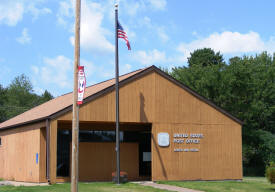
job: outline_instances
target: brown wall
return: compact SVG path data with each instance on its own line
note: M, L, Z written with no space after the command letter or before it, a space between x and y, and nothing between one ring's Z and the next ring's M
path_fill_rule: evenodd
M56 175L57 157L57 120L52 120L50 123L50 155L49 159L50 167L49 171L51 172L49 174L50 178L50 182L52 183L56 183Z
M115 171L116 164L116 157L114 149L115 149L115 143L93 143L81 142L79 146L79 181L111 181L112 179L111 173ZM121 143L120 147L121 151L121 171L126 171L128 174L128 179L133 180L138 179L139 175L139 158L138 143Z
M120 122L147 122L152 123L152 180L196 180L200 179L205 180L238 179L242 179L242 154L241 125L230 118L196 97L177 85L158 74L153 72L120 88ZM115 121L115 92L111 92L87 104L83 105L80 109L80 119L84 121ZM173 143L173 133L201 133L205 135L200 144L177 144ZM170 146L165 148L159 147L157 143L157 133L166 132L170 134ZM200 152L174 152L174 147L179 148L198 148ZM67 113L58 119L63 120L71 120L71 113Z
M181 124L159 123L153 124L152 155L153 158L152 163L152 170L153 168L152 176L153 180L213 180L236 179L242 179L241 145L240 130L239 126L233 125L211 125ZM179 144L173 142L173 133L202 133L205 137L200 139L200 144ZM167 132L170 136L170 147L159 147L157 143L157 132ZM200 152L174 152L175 148L189 149L194 148L198 149Z
M120 87L120 122L145 122L152 123L152 180L195 180L199 179L208 180L233 179L242 179L242 154L241 131L241 125L194 96L177 85L157 73L153 72ZM41 175L37 170L39 165L35 165L35 153L45 148L45 142L40 140L44 137L44 133L39 131L41 127L32 128L34 127L15 129L9 137L2 137L3 146L0 147L0 168L5 170L0 170L0 177L21 180L35 181L42 180L45 171L44 162L40 162ZM79 115L80 121L99 122L115 122L115 92L113 91L81 106ZM70 112L51 121L50 126L50 177L52 183L56 182L56 149L58 121L73 119ZM173 133L201 133L205 135L200 144L177 144L173 143ZM159 147L157 143L157 134L160 132L166 132L170 134L170 146L165 148ZM195 147L199 149L199 152L174 152L174 147L181 148L190 148ZM24 159L17 164L14 169L15 159L21 159ZM8 132L0 132L2 135ZM5 143L14 143L8 145ZM45 151L41 156L45 155Z
M39 163L41 162L36 163L36 153L38 153L40 158L40 128L46 125L44 123L31 124L33 125L24 126L19 129L13 129L5 131L1 131L0 135L2 139L2 146L0 146L0 177L7 180L11 180L33 182L39 182L40 177L39 168Z
M40 129L40 148L39 165L39 181L42 182L47 182L46 175L46 139L47 141L46 136L47 138L46 133L46 127Z
M212 180L235 179L242 179L242 152L241 125L237 123L214 108L203 102L171 82L159 75L156 75L156 109L157 113L153 123L152 132L152 180ZM178 144L173 142L173 137L174 133L201 133L205 136L200 140L200 144ZM167 132L170 136L170 147L159 147L157 143L157 134L160 132ZM175 147L184 149L197 148L200 152L174 152Z
M150 73L144 77L137 80L120 88L120 122L153 122L154 118L154 114L155 104L154 100L155 96L155 92L154 88L155 82L155 73ZM115 122L115 92L113 91L95 100L83 105L80 109L79 116L80 121L108 121ZM72 113L70 112L58 118L58 120L72 120Z

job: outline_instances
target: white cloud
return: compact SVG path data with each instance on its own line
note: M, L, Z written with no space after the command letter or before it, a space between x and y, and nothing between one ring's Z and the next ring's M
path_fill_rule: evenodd
M143 1L123 1L125 2L121 3L122 8L124 12L131 16L135 16L136 15L138 11L143 10L145 9L145 5Z
M213 33L208 37L204 38L200 38L189 43L180 43L178 47L178 51L184 54L181 60L185 62L190 55L190 53L197 49L203 48L208 47L206 48L211 48L222 53L227 54L246 53L250 53L266 51L271 52L275 51L275 40L273 36L267 41L262 40L258 33L252 31L244 34L237 32L226 31L221 33Z
M149 0L150 5L155 9L158 10L164 10L166 6L167 3L166 0Z
M54 58L44 58L44 60L45 66L41 68L41 77L44 82L53 83L61 87L71 87L72 83L71 85L72 80L68 77L68 72L71 71L72 71L72 65L73 67L72 60L62 55L61 55Z
M107 15L107 19L112 19L108 21L113 23L114 9L114 2L108 0L95 2L90 0L82 0L81 11L81 30L80 28L81 37L80 41L82 49L95 53L107 53L114 52L114 43L108 39L113 39L113 32L106 28L103 24L107 20L103 17ZM137 12L143 11L154 10L161 10L165 9L166 5L166 0L120 0L121 3L119 9L127 15L133 16L137 14ZM64 0L59 3L59 9L57 15L57 22L62 25L68 28L70 32L74 33L73 19L74 15L74 0ZM164 29L164 27L159 27L159 26L155 29L157 34L161 41L166 42L169 38ZM126 30L130 40L135 38L136 35L134 31L127 30L127 25L123 25ZM69 39L72 45L74 45L74 34Z
M162 42L167 42L169 39L169 37L166 33L164 29L164 27L161 27L157 28L157 33Z
M39 15L43 14L47 14L52 13L50 9L45 7L41 8L37 8L38 4L42 3L44 1L40 0L36 0L32 1L26 0L1 0L0 3L0 24L5 24L9 26L14 26L23 19L23 15L26 13L30 13L34 18L35 20Z
M28 33L28 29L26 28L24 28L20 37L16 38L16 41L22 44L26 44L31 42L31 38Z
M80 65L85 67L84 69L86 78L90 77L96 70L96 69L93 63L89 61L82 59L81 58Z
M80 41L81 45L84 49L102 52L106 51L109 52L113 52L114 50L114 45L109 42L105 36L112 33L108 31L108 30L102 27L103 14L101 5L97 3L87 2L89 1L83 1L82 7L81 22L81 37Z
M63 55L59 55L53 58L45 57L43 60L43 65L39 66L35 65L31 66L32 76L31 75L32 82L34 86L34 91L39 94L43 93L46 87L50 89L47 89L56 96L61 94L65 90L71 90L73 86L73 60ZM93 74L98 70L92 62L82 59L81 59L79 64L85 67L85 74L88 81Z
M35 2L30 4L29 4L27 8L27 12L29 12L33 15L33 19L37 19L40 15L50 14L52 13L51 9L50 9L46 7L41 8L37 8Z
M167 60L165 52L162 52L156 49L151 50L153 51L147 51L149 52L143 51L138 51L135 53L134 54L134 59L138 61L142 64L148 66L150 65L162 63L167 61Z
M121 9L122 9L122 12L127 14L130 16L135 16L140 12L145 12L154 10L155 11L160 11L165 10L165 8L167 4L166 0L120 0L121 3L119 4Z
M36 66L31 66L31 69L34 74L37 75L39 74L39 68Z
M127 64L120 66L120 75L121 75L131 72L131 70L132 66L130 64Z
M5 0L0 3L0 24L2 23L6 24L10 26L14 26L23 18L24 8L23 3L17 2L16 1L14 2L7 0ZM14 11L15 10L17 11Z
M50 84L53 84L61 88L68 88L72 87L72 78L70 78L70 76L72 77L73 64L72 60L62 55L60 55L54 58L49 58L47 57L43 59L44 66L40 67L36 66L32 66L31 69L33 73L34 76L32 78L35 86L37 84L34 82L38 82L42 81L44 85L45 83L46 85Z
M81 38L80 39L81 47L85 50L92 51L97 53L110 52L114 52L114 46L107 38L107 36L111 36L113 32L111 32L102 26L104 16L104 12L106 8L99 3L92 2L87 0L83 0L81 7L81 21L80 34ZM74 1L70 0L66 0L59 3L59 10L57 14L57 20L59 24L66 26L70 23L70 27L69 31L73 33L74 32L74 28L72 19L74 15ZM70 39L71 44L74 45L74 36L71 36Z
M166 43L170 38L167 33L166 31L166 27L165 26L161 26L156 24L153 24L151 20L148 16L147 16L143 17L143 18L139 20L138 24L140 27L144 27L145 26L150 30L147 30L151 32L151 35L153 35L157 34L158 38L163 42Z
M142 19L141 24L141 25L145 25L150 28L152 27L151 19L147 16L146 16Z
M71 1L62 1L60 2L59 3L59 9L57 13L57 22L62 25L66 26L68 23L66 19L64 18L67 17L73 17L74 15L73 2Z

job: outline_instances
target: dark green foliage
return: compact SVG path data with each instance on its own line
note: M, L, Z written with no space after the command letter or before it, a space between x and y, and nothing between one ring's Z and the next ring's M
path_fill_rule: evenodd
M244 121L242 134L243 138L243 151L244 175L263 175L267 163L271 161L275 161L275 76L275 58L269 55L265 52L259 55L252 57L234 57L229 60L228 64L224 64L221 53L216 53L210 49L203 49L194 51L188 59L189 67L178 67L171 70L170 74L175 78L218 105L238 118Z
M6 98L6 94L7 90L0 85L0 122L4 121L6 118L7 120L7 116L4 108L5 101L7 100Z
M214 65L218 65L223 63L223 56L219 53L221 52L215 53L212 49L208 48L202 48L204 49L199 49L194 51L188 59L189 68L190 67L192 67L196 65L202 66L204 67Z
M13 117L26 111L51 99L54 97L47 91L46 91L40 96L34 93L32 85L28 77L27 78L24 74L15 78L10 85L6 88L3 88L0 84L0 122L2 122Z
M266 169L266 177L271 184L275 184L275 163L273 162L272 161Z

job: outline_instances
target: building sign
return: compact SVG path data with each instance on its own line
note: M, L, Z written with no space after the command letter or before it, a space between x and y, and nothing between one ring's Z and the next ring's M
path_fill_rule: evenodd
M78 69L78 98L77 103L78 105L82 104L84 96L85 89L86 85L86 80L84 70L84 66L79 66Z
M169 134L167 133L158 133L158 145L162 147L168 147L170 143L169 140Z
M174 148L174 152L197 152L200 150L196 147L191 147L193 148L188 147L189 144L200 144L202 138L204 137L202 133L189 133L191 134L185 133L175 133L173 136L173 141L175 144L179 144L178 146ZM187 144L183 146L179 146L183 144Z

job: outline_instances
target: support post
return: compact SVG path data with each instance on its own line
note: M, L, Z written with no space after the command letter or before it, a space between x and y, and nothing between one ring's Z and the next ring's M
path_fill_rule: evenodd
M75 41L74 62L74 79L73 100L73 109L72 130L72 164L71 169L72 167L71 174L71 192L78 192L78 161L79 141L79 107L77 104L77 99L78 79L78 69L80 57L80 20L81 4L81 0L76 0L75 17Z
M116 91L116 172L117 184L120 184L120 140L119 121L119 67L118 48L118 9L118 4L116 4L115 7L115 53L116 79L115 89Z
M46 178L49 183L50 183L50 124L49 119L46 119Z

